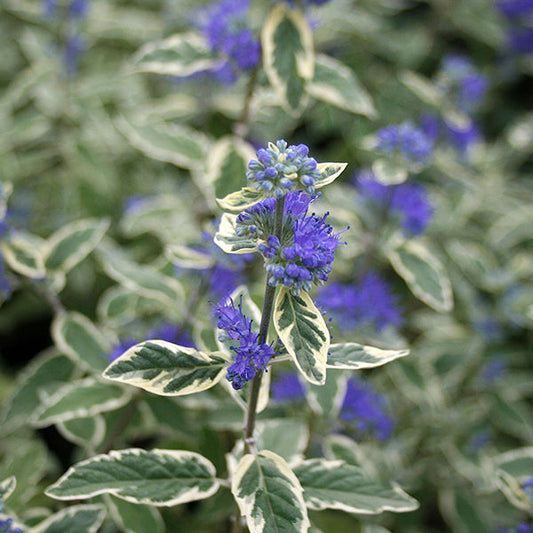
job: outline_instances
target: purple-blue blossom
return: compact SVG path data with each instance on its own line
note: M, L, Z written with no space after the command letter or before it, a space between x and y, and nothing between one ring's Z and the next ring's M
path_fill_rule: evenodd
M494 357L485 363L485 365L481 369L479 374L479 378L482 383L488 385L493 384L497 380L505 375L507 371L508 367L507 363L505 359L501 357Z
M88 13L89 4L89 0L72 0L69 7L69 15L71 19L80 21L84 19Z
M529 499L533 501L533 477L531 477L522 482L521 485L522 489L527 495Z
M399 217L402 227L407 235L414 236L422 235L433 216L433 207L423 186L418 184L406 183L394 185L384 185L378 182L371 171L362 171L355 175L355 183L362 197L386 209L391 213Z
M212 50L226 57L227 61L216 73L217 77L227 83L235 81L239 70L248 71L253 69L259 64L261 57L261 48L260 43L254 36L248 24L247 18L249 7L249 0L223 0L202 11L200 18L199 25Z
M279 402L297 402L303 400L305 397L306 392L303 384L297 373L293 372L288 373L284 373L276 377L273 381L271 387L271 396L274 401Z
M533 533L533 528L526 522L522 522L515 527L517 528L502 530L504 529L499 529L497 533Z
M67 37L64 52L64 62L66 71L69 76L73 76L78 70L79 58L82 52L86 47L86 43L80 34L72 34Z
M265 148L258 149L257 160L252 159L248 165L247 179L251 187L271 197L281 198L289 192L297 189L304 190L311 196L314 192L314 184L321 176L316 160L309 156L309 148L304 144L290 145L284 140L278 140L275 144L271 143Z
M217 327L225 332L219 336L220 340L229 339L238 342L238 346L230 346L235 353L234 361L228 368L226 378L231 382L234 389L238 390L243 388L247 382L255 377L257 370L266 370L266 366L274 352L271 346L265 343L258 343L258 333L252 332L252 320L245 316L242 311L242 299L237 308L231 298L226 298L215 306L214 311L217 321Z
M496 2L496 7L499 12L506 17L510 19L522 17L527 15L533 12L533 0L500 0Z
M19 527L14 526L12 518L4 517L0 519L0 533L24 533ZM4 513L2 496L0 493L0 513Z
M346 392L343 401L340 413L341 420L347 424L346 430L353 429L357 437L374 437L381 441L387 440L391 435L394 428L394 421L387 411L387 403L385 397L381 394L375 391L369 383L358 377L353 377L348 380Z
M402 319L397 301L390 288L389 284L376 273L370 271L357 283L350 284L337 282L331 283L319 291L318 302L334 320L342 330L346 331L358 327L365 327L372 326L378 331L390 325L398 326L402 323Z
M408 165L422 166L426 164L432 155L433 151L433 145L430 138L426 135L422 129L416 127L409 120L401 124L388 126L381 129L376 133L376 144L375 149L391 157L400 157Z
M454 148L461 157L466 156L471 147L479 143L483 139L478 125L471 119L464 124L460 126L444 120L433 114L425 114L421 120L421 127L429 138L435 143L440 140L446 142Z
M526 54L533 53L533 27L512 27L509 33L508 40L509 47L511 50L520 54Z

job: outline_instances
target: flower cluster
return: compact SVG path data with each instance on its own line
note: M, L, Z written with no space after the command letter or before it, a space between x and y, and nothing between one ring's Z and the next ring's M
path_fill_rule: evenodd
M356 327L366 327L371 326L380 331L388 325L399 326L403 321L395 298L387 282L374 272L369 272L356 284L332 283L322 289L319 294L318 302L335 320L343 330L350 330Z
M508 37L508 48L513 52L520 54L528 54L533 52L533 25L531 21L533 17L533 0L501 0L496 3L497 10L509 21L510 25Z
M278 140L275 144L269 143L268 147L259 149L257 153L257 160L251 160L248 166L247 178L250 185L255 189L275 198L280 198L289 192L298 189L303 189L311 196L314 192L315 181L320 178L321 174L315 159L308 156L310 150L305 144L289 145L283 140Z
M19 527L14 526L13 521L11 518L0 517L0 533L23 533ZM3 502L1 494L0 497L0 514L3 513Z
M282 285L289 288L294 295L298 295L302 290L309 292L314 284L320 285L326 281L331 271L335 251L339 243L338 234L333 234L333 228L325 222L327 216L307 215L308 206L312 200L305 193L295 192L287 195L285 206L283 236L279 238L273 234L275 208L276 200L269 198L246 210L237 217L236 232L241 235L252 235L262 240L258 247L259 252L263 255L268 276L268 283L272 286Z
M235 81L239 70L248 71L254 69L261 60L261 47L259 41L254 38L252 30L248 27L246 19L249 7L249 0L223 0L203 11L200 18L199 25L212 50L224 56L226 60L213 74L222 82L231 83Z
M82 22L87 16L89 8L89 0L71 0L68 4L68 8L66 16L68 20L67 28L64 40L63 54L65 67L68 75L74 75L78 69L78 63L80 54L86 47L86 43L82 36L80 26ZM43 0L43 13L45 17L50 19L58 16L58 0Z
M408 236L418 236L424 232L433 215L433 209L423 185L405 183L387 186L378 182L371 171L362 171L356 174L354 181L363 198L375 203L399 217L404 231Z
M433 154L433 145L431 140L422 129L415 127L409 120L401 124L388 126L379 130L376 135L376 142L375 149L383 153L389 157L398 158L404 164L411 168L415 169L425 165Z
M343 421L355 426L355 431L358 437L369 436L374 436L379 440L383 441L388 439L391 435L394 427L394 421L389 415L386 410L386 401L383 395L375 391L371 385L357 377L353 377L348 381L345 395L341 409L340 417Z
M266 370L266 366L274 352L270 345L263 343L258 343L258 333L252 332L252 320L245 316L242 311L242 299L237 308L231 298L227 298L215 306L215 315L217 319L217 327L225 332L218 339L223 340L237 341L239 345L230 347L236 354L234 362L228 367L227 378L232 384L233 388L237 390L242 389L246 383L254 378L257 370Z
M503 530L499 530L498 533L533 533L533 528L526 522L521 522L516 528L512 529Z
M273 382L271 388L271 395L273 400L279 402L296 402L305 398L305 388L300 379L297 373L284 373L276 378Z

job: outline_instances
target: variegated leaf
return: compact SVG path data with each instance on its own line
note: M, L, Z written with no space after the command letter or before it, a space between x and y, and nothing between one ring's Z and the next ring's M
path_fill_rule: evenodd
M159 511L156 507L128 502L110 495L106 497L111 516L121 531L125 533L164 533L165 529L164 524Z
M347 165L347 163L326 162L328 163L319 163L317 167L321 174L320 178L315 180L314 188L319 188L323 187L331 183L343 172Z
M166 257L175 265L182 268L191 269L204 270L213 267L217 261L212 256L207 253L193 249L187 246L179 245L169 245L165 250Z
M50 516L31 529L31 533L96 533L100 527L105 517L106 512L104 505L76 505L64 509Z
M38 247L22 233L15 233L8 239L1 243L1 252L6 262L13 271L24 276L34 279L41 279L45 277L44 258L41 249Z
M74 465L55 483L45 491L48 496L61 500L73 500L89 498L102 494L111 494L130 502L160 506L171 506L207 498L217 491L219 484L215 477L215 466L204 457L194 452L171 450L160 450L126 449L119 451L112 451L108 454L98 455Z
M323 386L309 386L307 392L307 399L314 412L319 414L324 418L329 419L337 417L343 402L346 390L346 385L348 376L343 372L333 370L328 372L326 381Z
M73 222L64 226L50 237L46 244L45 255L45 266L47 270L52 271L59 270L63 272L68 272L77 264L83 260L98 244L109 227L109 221L97 219L85 219Z
M136 386L156 394L170 396L179 396L202 391L210 388L217 384L225 374L228 362L223 353L219 352L209 353L202 352L193 348L176 345L166 341L152 340L135 345L110 364L103 374L105 378Z
M373 119L377 114L371 98L369 94L360 83L354 72L348 67L341 62L329 56L323 55L317 55L315 62L315 67L313 79L309 81L306 87L308 93L313 97L333 105L350 112L366 116Z
M377 181L384 185L396 185L405 182L408 177L409 173L407 169L394 160L383 159L379 158L372 165L372 169Z
M222 62L221 58L215 56L207 42L199 34L191 32L183 34L177 34L163 40L147 43L136 53L133 59L133 69L138 72L147 72L175 76L188 76L201 71L215 68Z
M353 370L357 369L377 367L401 357L409 355L409 349L399 350L385 350L370 346L366 346L355 343L342 343L340 344L332 344L329 350L327 364L327 368L333 368Z
M296 459L302 459L309 439L309 431L306 424L302 421L297 419L275 419L257 423L257 446L259 450L268 450L275 453L283 458L286 462L291 462Z
M5 502L14 491L16 487L16 476L11 476L0 482L0 498Z
M391 263L397 272L405 281L415 296L437 311L444 312L450 311L453 305L451 284L440 261L423 246L416 241L407 241L401 245L388 250L387 255Z
M290 9L284 5L277 5L271 12L263 27L262 38L264 69L271 84L289 113L297 115L304 108L306 101L305 87L307 82L313 78L314 70L314 56L312 31L302 11Z
M294 472L298 478L304 490L304 498L307 506L312 510L336 509L351 513L376 514L385 511L403 512L415 510L419 503L398 487L393 487L382 485L367 478L359 467L340 461L329 461L321 459L310 459L294 467Z
M499 469L496 473L497 484L510 503L519 509L530 512L533 511L533 503L526 492L523 489L518 479Z
M109 363L108 355L112 349L112 345L92 322L82 314L73 311L61 314L56 317L52 324L52 337L57 347L63 352L89 370L96 371L103 371Z
M400 81L414 93L421 100L426 103L435 108L440 108L443 103L444 93L426 78L412 71L405 71L400 76Z
M325 383L326 376L326 368L327 356L330 344L330 334L322 316L307 293L303 292L298 296L294 296L287 288L283 287L278 293L274 305L273 319L276 331L290 356L304 376L309 382L320 385Z
M310 526L304 501L302 488L296 477L285 461L281 457L270 451L264 450L255 455L249 454L244 456L239 463L232 479L232 490L242 514L246 519L250 533L265 533L269 532L300 533L307 532Z
M78 418L89 417L107 411L117 409L127 403L131 396L131 392L124 387L114 384L103 382L92 377L75 381L63 386L52 395L47 397L42 406L36 413L33 423L36 427L41 427Z
M104 417L100 415L94 415L89 417L72 419L57 423L56 427L60 434L67 440L83 448L94 449L101 444L105 436L106 430L106 423Z
M257 240L246 236L239 236L236 231L236 223L237 215L226 213L221 216L221 221L217 232L214 238L214 242L226 253L250 253L256 251L257 247Z
M237 191L229 194L221 199L217 199L217 202L222 209L226 209L232 211L241 211L253 206L265 198L263 193L252 188L245 187Z

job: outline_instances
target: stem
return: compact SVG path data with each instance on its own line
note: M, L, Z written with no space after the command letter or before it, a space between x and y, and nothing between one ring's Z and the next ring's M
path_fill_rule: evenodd
M263 371L257 373L252 382L252 387L249 400L244 434L245 446L250 452L249 442L252 437L255 426L257 406ZM276 287L270 286L267 279L261 320L259 331L258 344L266 343L271 319L276 289ZM281 240L283 225L283 215L284 211L285 197L277 199L276 204L274 234Z

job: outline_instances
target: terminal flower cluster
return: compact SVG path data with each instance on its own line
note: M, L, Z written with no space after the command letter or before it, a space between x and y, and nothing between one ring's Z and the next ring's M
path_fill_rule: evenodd
M252 332L252 320L245 316L242 311L242 299L237 308L231 298L227 298L215 306L215 315L217 319L217 327L225 332L220 336L220 340L229 340L238 342L238 346L230 347L236 354L234 361L228 368L226 378L231 382L234 389L238 390L243 388L246 383L254 378L257 370L266 370L266 366L274 352L271 346L265 343L259 343L258 333Z
M273 400L277 402L297 402L304 399L306 393L305 388L296 372L288 372L277 377L273 382L271 388L271 395Z
M237 217L237 234L256 236L261 240L257 250L263 255L268 276L268 283L272 286L282 285L289 288L294 295L298 295L302 290L309 292L313 284L320 285L326 281L332 269L335 251L339 243L339 234L333 233L333 228L326 223L327 214L320 216L315 214L307 215L307 211L312 199L301 192L287 194L284 215L284 230L281 240L273 234L275 207L275 200L267 199L246 210Z
M315 159L308 156L310 150L305 144L289 145L283 140L279 140L275 143L269 143L268 147L259 149L257 153L257 160L251 160L248 166L247 178L251 187L272 197L279 198L296 189L303 189L311 196L314 192L315 181L320 178L321 174Z
M254 38L252 30L248 27L247 16L249 8L249 0L222 0L204 11L201 16L200 27L212 50L224 56L227 60L214 74L220 81L231 83L235 81L239 70L244 71L251 71L259 64L261 57L261 49L260 42Z
M420 129L414 126L409 120L401 124L388 126L379 130L376 135L376 144L375 149L390 157L399 157L407 166L414 167L420 167L425 165L432 155L433 149L433 145L431 139Z

